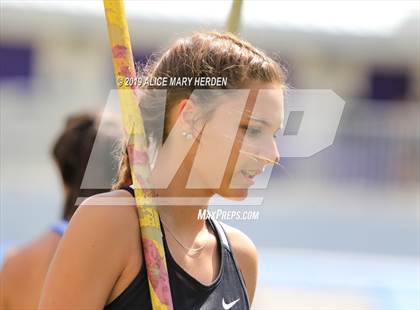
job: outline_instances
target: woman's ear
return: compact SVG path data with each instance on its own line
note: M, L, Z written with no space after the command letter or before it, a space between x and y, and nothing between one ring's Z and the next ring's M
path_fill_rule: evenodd
M192 131L194 127L194 121L196 118L198 114L198 109L197 107L192 100L186 99L184 99L179 102L178 109L178 118L182 125L182 128L187 131Z

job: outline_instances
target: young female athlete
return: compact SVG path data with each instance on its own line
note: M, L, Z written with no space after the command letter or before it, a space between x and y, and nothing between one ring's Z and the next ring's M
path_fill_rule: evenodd
M249 309L255 291L257 275L257 251L250 239L240 231L211 218L204 221L198 218L198 211L207 208L209 200L216 193L226 198L240 200L246 197L254 176L261 172L265 165L277 161L279 156L274 137L283 120L283 98L284 76L278 65L261 51L232 35L207 32L176 41L148 71L148 77L227 77L227 86L220 86L222 95L200 100L191 95L195 87L167 86L163 130L147 125L153 122L154 100L140 99L148 138L163 136L164 145L158 147L152 170L151 184L165 184L174 164L180 156L184 159L166 186L155 189L156 197L176 202L171 205L158 205L174 308L178 310L191 309ZM151 304L140 235L137 213L131 187L130 169L125 150L115 191L90 197L74 216L58 248L49 271L40 305L42 309L151 309ZM244 109L243 101L222 91L244 89L249 91ZM261 103L255 105L257 95L260 90L269 90ZM233 143L228 161L223 153L229 142ZM118 200L130 202L110 206L105 202ZM215 188L215 178L223 171L221 180ZM189 189L187 183L192 180L194 189ZM197 153L201 153L200 159L194 160ZM188 153L183 152L191 146Z
M69 117L63 130L54 144L52 150L52 156L59 170L62 180L63 192L65 197L61 220L53 225L50 230L44 233L35 240L8 255L0 273L0 309L4 310L21 309L37 309L46 273L60 239L63 234L70 219L77 208L76 199L80 196L82 179L93 147L98 128L98 118L94 115L83 113ZM112 181L111 172L107 176L105 168L113 163L109 160L100 161L104 174L100 176ZM109 136L103 135L102 141L110 146L116 141L117 135Z

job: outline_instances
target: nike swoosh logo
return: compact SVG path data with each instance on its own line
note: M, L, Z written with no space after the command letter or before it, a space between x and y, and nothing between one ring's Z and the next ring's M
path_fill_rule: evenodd
M237 300L236 300L228 304L225 303L224 299L223 297L222 302L223 309L227 310L233 307L240 299L239 297Z

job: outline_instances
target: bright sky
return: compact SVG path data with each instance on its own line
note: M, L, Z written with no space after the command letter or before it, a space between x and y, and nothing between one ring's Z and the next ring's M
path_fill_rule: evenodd
M267 26L306 31L315 31L339 33L346 33L358 35L388 35L394 31L409 18L419 14L420 4L419 0L393 1L385 0L381 1L377 0L364 1L360 0L336 1L327 0L321 1L287 1L283 0L273 1L251 1L244 1L242 12L242 22L249 25ZM126 0L126 10L129 19L138 17L149 18L194 21L224 24L232 2L228 0L221 1L151 1ZM12 6L19 7L25 10L37 9L59 11L79 15L84 14L103 15L102 0L76 1L32 1L2 0L2 7Z

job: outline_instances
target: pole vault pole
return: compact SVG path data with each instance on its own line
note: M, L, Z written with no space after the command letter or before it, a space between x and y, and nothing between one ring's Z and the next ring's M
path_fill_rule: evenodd
M230 12L227 23L226 28L227 31L233 34L237 34L240 24L241 9L242 5L242 0L233 0L232 6Z
M123 0L103 0L112 54L115 77L117 84L124 129L128 142L127 148L138 213L142 239L142 246L144 254L152 306L153 310L172 310L173 307L166 262L158 213L153 204L153 198L150 190L150 167L147 149L147 143L142 116L140 112L138 90L125 82L126 78L136 78L136 73L133 58L130 39Z

